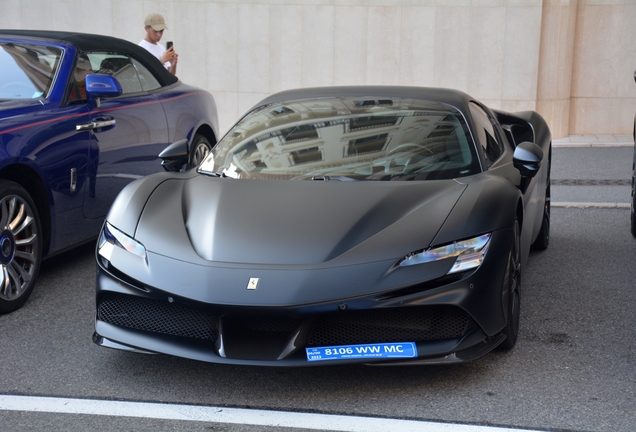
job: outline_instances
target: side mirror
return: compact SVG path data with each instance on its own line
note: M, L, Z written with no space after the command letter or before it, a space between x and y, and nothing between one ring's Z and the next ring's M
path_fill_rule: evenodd
M115 77L103 74L90 74L86 76L86 94L89 99L108 98L119 97L123 91L121 86Z
M161 164L166 171L171 172L179 172L183 166L188 162L188 139L184 139L174 142L167 147L157 156L162 159Z
M516 169L518 169L521 175L521 181L520 188L523 193L525 193L532 178L536 175L540 168L543 157L543 151L537 144L526 141L519 144L516 148L513 155L513 164Z

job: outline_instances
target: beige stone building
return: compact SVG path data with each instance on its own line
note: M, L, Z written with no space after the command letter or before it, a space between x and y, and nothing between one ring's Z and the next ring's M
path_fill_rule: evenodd
M161 13L168 23L162 42L172 40L179 55L179 76L183 81L213 92L219 108L221 128L224 132L242 114L261 98L276 91L296 87L361 84L383 84L450 87L462 90L495 108L508 111L536 109L549 121L554 138L588 134L622 135L631 134L636 106L636 85L633 76L636 65L636 0L153 0L1 0L0 28L21 28L63 30L105 34L138 42L144 37L143 20L151 12Z

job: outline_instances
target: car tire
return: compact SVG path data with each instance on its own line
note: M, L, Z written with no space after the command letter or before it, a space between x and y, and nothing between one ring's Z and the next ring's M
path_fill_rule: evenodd
M520 232L519 222L515 218L513 243L508 257L508 261L502 289L502 293L506 293L507 300L506 303L506 326L502 332L506 337L504 341L499 345L500 349L508 350L514 347L516 343L518 335L520 319L520 293L521 271Z
M634 237L636 237L636 138L635 143L633 159L632 167L631 194L631 211L630 220L631 232Z
M532 246L533 249L540 250L545 250L549 247L550 233L550 217L551 195L551 180L550 176L551 168L551 147L548 162L548 173L546 181L545 200L541 227L539 233Z
M631 212L631 232L634 237L636 237L636 189L635 182L636 184L636 180L633 176L632 181L632 189Z
M190 149L189 160L187 170L198 166L207 156L211 150L212 146L206 137L200 134L196 134L193 139Z
M42 239L40 219L34 202L26 190L16 183L5 180L0 180L0 314L9 313L23 306L33 290L39 270L42 258Z
M532 245L532 248L538 250L543 250L547 249L549 245L550 235L550 184L546 188L546 199L544 207L542 223L539 233L535 241Z

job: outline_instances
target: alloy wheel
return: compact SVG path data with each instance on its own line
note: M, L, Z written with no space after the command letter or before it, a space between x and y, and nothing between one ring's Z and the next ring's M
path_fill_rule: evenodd
M0 201L0 299L11 301L18 299L29 290L36 275L39 256L39 244L38 225L33 210L22 196L12 194L4 196Z

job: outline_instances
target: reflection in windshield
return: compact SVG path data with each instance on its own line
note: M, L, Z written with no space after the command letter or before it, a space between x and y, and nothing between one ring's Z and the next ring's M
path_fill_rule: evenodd
M0 47L0 82L0 99L29 99L47 97L51 87L59 62L61 50L51 47L27 44L21 44L1 42Z
M200 167L200 172L221 173L233 178L250 179L373 180L411 180L446 179L467 176L480 171L463 116L455 109L447 105L410 99L378 99L322 98L259 107L244 118L217 144L210 155Z

